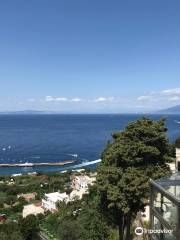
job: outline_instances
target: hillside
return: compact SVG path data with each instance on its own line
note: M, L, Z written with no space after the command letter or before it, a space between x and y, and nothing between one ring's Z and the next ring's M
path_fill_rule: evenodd
M176 105L176 106L170 108L164 109L159 111L158 113L171 114L180 114L180 105Z

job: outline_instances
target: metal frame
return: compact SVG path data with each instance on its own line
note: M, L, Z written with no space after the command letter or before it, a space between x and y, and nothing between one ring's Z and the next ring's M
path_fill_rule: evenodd
M168 182L169 186L173 186L174 184L171 185L171 183L179 183L176 185L180 185L180 180L163 180L162 178L162 181L161 180L155 181L151 180L150 183L151 192L150 201L150 222L151 230L153 227L153 220L154 216L157 218L162 226L168 229L170 229L172 228L161 215L154 207L153 204L153 196L154 190L158 191L160 193L172 202L177 207L177 211L176 228L174 233L173 233L176 238L176 240L180 240L180 200L178 199L172 194L164 189L160 184L160 182ZM163 240L163 235L159 238ZM152 235L150 239L154 239Z

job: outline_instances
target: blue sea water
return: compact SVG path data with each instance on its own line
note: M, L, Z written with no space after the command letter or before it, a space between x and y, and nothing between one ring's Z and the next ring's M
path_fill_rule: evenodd
M32 163L37 162L58 162L66 160L76 159L74 154L78 155L78 161L82 163L88 161L99 159L102 151L106 145L107 141L111 139L111 134L116 131L121 130L131 121L135 120L143 116L142 115L134 114L113 114L73 115L54 115L0 115L0 163L23 163L28 162ZM49 166L45 167L26 167L0 168L0 174L8 174L24 172L41 171L56 171L69 168L69 166L62 167L56 166ZM163 116L167 118L168 135L171 141L180 135L180 124L177 122L180 121L180 115L171 115L167 116ZM149 115L148 117L155 119L159 119L162 115Z

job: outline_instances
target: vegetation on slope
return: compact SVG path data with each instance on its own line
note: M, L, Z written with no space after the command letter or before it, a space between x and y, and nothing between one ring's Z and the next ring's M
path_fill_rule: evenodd
M139 120L131 123L126 127L124 131L114 133L112 141L108 143L102 154L102 160L97 169L97 182L81 200L76 199L68 204L62 203L58 203L59 211L55 213L48 212L44 215L40 215L33 218L30 216L23 220L20 216L20 209L16 209L17 213L16 223L12 222L6 223L0 226L0 234L8 239L25 240L35 240L38 236L39 231L42 231L51 237L48 239L71 240L129 240L133 239L133 233L132 226L138 211L142 211L149 198L149 178L156 179L161 177L170 173L167 163L171 161L174 156L174 147L168 141L164 120L155 121L145 118ZM68 185L71 173L69 172L65 174L58 174L16 177L14 185L10 186L3 184L0 185L1 199L1 210L5 211L4 203L11 205L11 209L13 209L13 204L17 201L16 194L34 191L38 193L37 200L41 198L45 192L51 192L59 190L69 192ZM7 224L14 225L10 229ZM21 201L21 207L25 204ZM4 176L1 180L6 181ZM35 235L32 234L34 229Z

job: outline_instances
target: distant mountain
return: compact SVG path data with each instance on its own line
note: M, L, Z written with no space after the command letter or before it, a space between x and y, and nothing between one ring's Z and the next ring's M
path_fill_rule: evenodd
M169 114L180 114L180 105L176 105L176 106L165 109L158 111L158 113Z
M22 115L26 115L41 114L54 114L57 112L49 111L44 111L30 110L24 110L22 111L14 111L0 112L0 114L7 114L8 115L9 114Z

